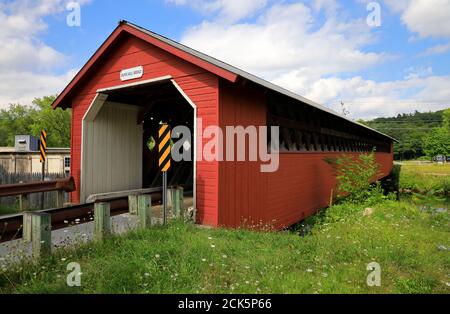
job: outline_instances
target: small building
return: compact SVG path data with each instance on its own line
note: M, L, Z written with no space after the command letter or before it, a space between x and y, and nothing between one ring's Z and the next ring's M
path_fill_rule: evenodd
M29 135L17 135L15 138L15 147L0 147L0 166L5 172L14 173L42 173L42 165L40 161L39 142L39 138ZM45 164L45 172L50 173L70 175L70 148L47 148L47 160Z
M174 163L169 173L169 184L183 185L192 195L198 223L214 226L238 227L242 225L269 224L276 228L282 228L293 224L314 213L328 204L336 179L332 167L324 160L344 154L356 155L376 149L377 162L381 165L382 177L391 173L393 162L393 138L350 120L321 105L179 43L128 22L122 21L54 102L53 108L72 108L71 172L75 179L77 190L71 196L73 203L82 203L93 194L160 186L161 178L158 168L157 152L154 146L160 122L166 122L172 127L185 124L193 133L193 162ZM210 126L224 128L228 126L279 126L281 147L278 170L274 172L260 172L262 161L226 161L201 159L200 143L205 130Z

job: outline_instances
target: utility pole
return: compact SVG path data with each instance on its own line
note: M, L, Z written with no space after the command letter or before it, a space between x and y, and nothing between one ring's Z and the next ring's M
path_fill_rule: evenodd
M350 111L347 110L343 101L341 101L341 104L342 114L345 118L346 117L350 115Z

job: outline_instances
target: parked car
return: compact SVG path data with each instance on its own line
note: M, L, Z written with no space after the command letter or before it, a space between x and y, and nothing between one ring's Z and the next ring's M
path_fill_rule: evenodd
M433 161L440 163L446 162L447 158L445 157L447 156L439 155L435 157L434 156Z

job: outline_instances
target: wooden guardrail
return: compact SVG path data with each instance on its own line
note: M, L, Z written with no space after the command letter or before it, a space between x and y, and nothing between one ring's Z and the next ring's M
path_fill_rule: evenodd
M57 201L57 207L63 207L64 203L64 192L72 192L76 190L75 183L73 177L69 177L71 178L58 180L39 182L25 183L5 185L0 185L0 197L15 196L19 196L20 211L24 211L28 210L28 194L56 191L58 192Z
M52 254L52 230L67 228L68 224L66 220L71 220L78 216L79 221L90 222L92 219L79 219L85 216L91 218L93 213L94 224L93 236L94 240L100 241L112 234L111 216L127 212L138 216L138 228L147 228L157 225L163 224L163 218L153 217L152 206L160 204L161 195L157 191L161 188L132 191L128 191L128 203L126 191L113 193L106 194L96 197L99 202L77 205L72 207L33 212L26 212L22 214L0 217L0 242L13 240L22 237L25 242L31 243L32 257L36 259ZM173 218L185 218L185 214L182 188L178 187L170 189L172 213ZM69 181L67 186L65 180L58 180L60 184L49 187L46 191L53 191L57 188L72 189ZM10 185L8 192L5 188L0 195L16 195L25 191L17 188L14 193ZM133 208L135 204L129 201L133 196L137 198L136 202L137 207ZM145 195L141 192L151 192ZM28 192L35 191L30 188Z

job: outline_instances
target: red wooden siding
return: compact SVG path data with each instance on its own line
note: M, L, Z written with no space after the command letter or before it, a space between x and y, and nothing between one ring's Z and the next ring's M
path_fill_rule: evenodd
M82 84L72 92L75 96L72 101L73 117L71 146L72 144L72 171L77 187L77 192L72 194L72 202L80 202L79 187L80 183L82 119L93 100L98 89L125 84L120 81L119 73L123 69L142 65L144 69L144 75L141 79L127 82L127 83L164 76L171 75L197 107L199 117L203 118L203 128L218 124L218 77L206 71L140 39L129 35L121 35L117 42L106 51L83 80ZM217 214L218 192L218 162L197 162L197 199L198 219L201 224L217 225L218 219Z
M260 162L244 162L222 161L219 166L219 225L223 225L233 227L237 227L243 224L252 225L266 218L264 215L264 209L266 205L266 195L268 184L268 177L260 173ZM220 117L220 126L225 131L226 126L255 126L257 127L266 125L266 112L265 97L261 90L248 86L232 85L222 80L220 82L220 103L219 107Z
M272 173L260 173L260 162L220 162L219 169L219 225L230 227L249 226L268 226L278 229L289 226L316 212L318 209L326 207L329 203L331 191L336 185L335 175L330 165L323 160L329 157L339 157L342 152L318 153L307 153L281 153L279 171ZM237 86L220 80L220 103L219 107L221 127L238 125L247 126L252 125L259 126L266 125L266 102L262 91L254 88ZM389 175L392 169L393 155L388 153L377 153L376 157L384 177ZM358 156L358 152L350 155Z
M264 215L272 221L275 228L281 228L289 226L317 212L317 210L328 206L331 194L331 190L335 188L336 184L336 179L331 166L323 160L327 158L336 158L343 154L340 152L334 152L332 153L282 153L280 156L280 167L278 172L268 174L267 199L264 209ZM392 169L393 160L392 154L384 153L377 153L376 158L381 167L382 177L389 175ZM358 153L352 153L353 156L358 156Z

